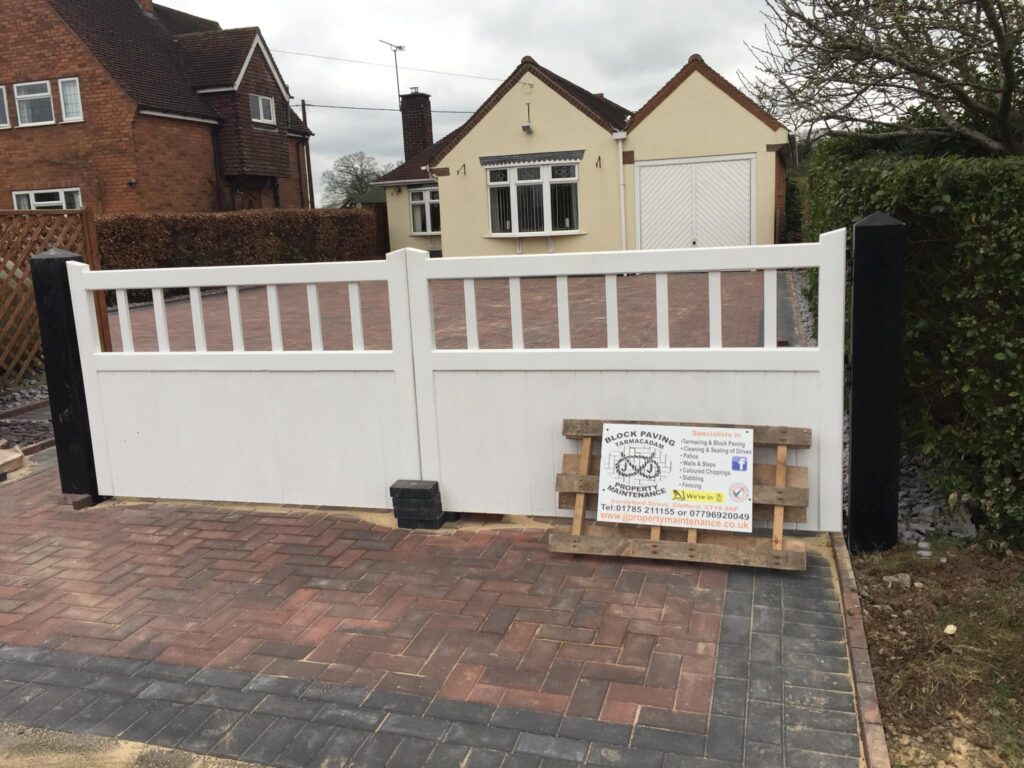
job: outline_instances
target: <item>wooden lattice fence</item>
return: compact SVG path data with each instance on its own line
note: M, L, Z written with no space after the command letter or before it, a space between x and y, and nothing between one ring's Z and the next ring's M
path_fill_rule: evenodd
M58 248L81 254L93 268L99 268L97 240L91 212L87 210L74 211L0 211L0 387L15 385L40 366L40 341L30 266L31 257L50 248Z

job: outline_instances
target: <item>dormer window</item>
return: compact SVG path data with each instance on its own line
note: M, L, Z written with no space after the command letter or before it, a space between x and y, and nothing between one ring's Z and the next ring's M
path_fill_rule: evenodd
M276 121L274 101L271 97L254 94L250 96L250 109L252 121L261 124L276 125Z

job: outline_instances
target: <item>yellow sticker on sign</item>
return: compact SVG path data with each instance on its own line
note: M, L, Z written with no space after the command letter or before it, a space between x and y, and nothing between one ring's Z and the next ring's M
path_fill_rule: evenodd
M680 489L674 489L672 493L672 501L684 501L704 503L724 503L725 499L725 494L721 492L711 491L703 491Z

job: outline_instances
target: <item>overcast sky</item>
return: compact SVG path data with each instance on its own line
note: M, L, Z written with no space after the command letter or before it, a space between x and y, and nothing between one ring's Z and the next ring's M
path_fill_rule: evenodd
M607 97L635 111L681 67L692 53L700 53L708 64L737 84L737 71L752 72L752 59L744 44L763 40L762 0L619 0L547 0L543 2L519 2L370 0L338 2L312 0L161 0L164 5L219 21L222 27L260 26L295 100L314 104L393 108L398 106L391 52L378 38L405 45L406 50L398 54L402 92L415 85L432 96L435 140L468 118L464 114L439 114L438 110L475 110L527 53L547 68L591 91L603 91ZM400 113L309 108L313 170L319 188L320 174L339 156L361 150L383 161L403 160ZM285 54L280 50L373 62L389 66L371 66ZM496 78L491 80L417 72L410 67Z

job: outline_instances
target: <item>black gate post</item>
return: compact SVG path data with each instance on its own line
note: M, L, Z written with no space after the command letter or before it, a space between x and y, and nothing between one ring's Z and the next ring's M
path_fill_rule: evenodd
M902 332L903 266L906 241L905 225L887 214L876 211L854 225L850 360L850 443L848 541L853 553L893 547L898 541L898 505L900 452L900 401L902 393Z
M66 494L98 497L96 474L81 365L67 269L67 262L84 260L82 256L62 250L51 249L31 258L31 268L40 332L62 491Z

